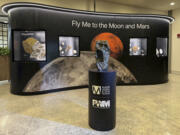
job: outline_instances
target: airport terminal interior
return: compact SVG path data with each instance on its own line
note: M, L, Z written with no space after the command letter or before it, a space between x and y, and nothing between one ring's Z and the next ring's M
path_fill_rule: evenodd
M180 59L180 0L71 0L0 0L0 5L1 9L0 14L0 135L180 135Z

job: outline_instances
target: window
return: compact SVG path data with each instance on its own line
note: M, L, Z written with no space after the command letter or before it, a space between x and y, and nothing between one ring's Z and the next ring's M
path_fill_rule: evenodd
M7 29L8 26L7 25L9 24L1 23L0 24L0 47L8 47L8 27Z

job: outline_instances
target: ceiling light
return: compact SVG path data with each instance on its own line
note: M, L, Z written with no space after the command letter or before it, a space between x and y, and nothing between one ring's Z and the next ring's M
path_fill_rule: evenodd
M170 5L173 6L175 5L175 2L171 2Z

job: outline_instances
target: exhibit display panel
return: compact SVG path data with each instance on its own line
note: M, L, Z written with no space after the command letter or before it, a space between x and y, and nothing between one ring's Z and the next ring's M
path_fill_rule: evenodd
M167 16L155 15L120 14L100 13L91 12L60 8L43 5L28 3L14 3L3 6L3 12L7 13L9 17L9 41L11 53L11 92L16 94L29 93L39 93L50 92L56 90L62 90L89 86L88 85L88 70L96 67L95 62L95 46L97 41L102 40L108 43L110 48L109 69L116 71L117 79L117 85L126 85L153 84L164 83L168 81L168 49L169 45L168 41L169 35L169 25L173 20L173 18Z
M142 56L147 55L147 39L145 38L131 38L130 41L130 55L138 56L141 55Z
M68 37L60 36L59 39L59 50L60 56L79 56L79 51L80 53L79 48L79 37Z
M157 57L166 57L168 54L168 38L159 38L158 36L157 40L156 53Z
M45 61L46 59L46 51L45 36L45 32L43 31L13 31L13 51L14 61Z

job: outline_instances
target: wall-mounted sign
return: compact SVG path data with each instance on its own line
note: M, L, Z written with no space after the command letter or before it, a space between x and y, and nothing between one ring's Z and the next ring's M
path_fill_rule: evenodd
M180 34L177 34L177 38L180 38Z

